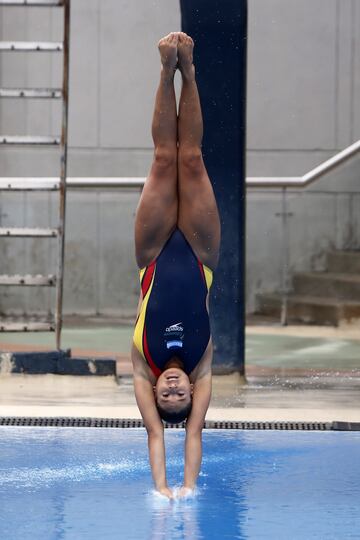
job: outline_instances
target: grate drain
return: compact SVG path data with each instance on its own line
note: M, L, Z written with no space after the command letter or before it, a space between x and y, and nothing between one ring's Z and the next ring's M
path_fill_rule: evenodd
M42 427L78 427L111 428L139 428L144 427L142 420L134 419L94 418L60 417L0 417L0 426L19 426ZM326 431L330 430L349 431L360 431L360 423L342 422L254 422L231 421L205 421L205 429L229 429L252 430L307 430ZM184 428L186 423L172 425L165 423L165 427L175 429Z

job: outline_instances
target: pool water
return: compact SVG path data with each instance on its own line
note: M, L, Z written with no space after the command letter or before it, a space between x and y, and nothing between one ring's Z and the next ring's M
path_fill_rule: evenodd
M339 540L360 538L360 465L359 454L360 432L206 430L203 434L203 463L198 492L190 499L170 501L157 495L153 490L147 455L146 435L144 429L32 428L0 427L0 540L101 540L214 539ZM183 472L183 448L184 432L180 430L166 430L169 486L180 486Z

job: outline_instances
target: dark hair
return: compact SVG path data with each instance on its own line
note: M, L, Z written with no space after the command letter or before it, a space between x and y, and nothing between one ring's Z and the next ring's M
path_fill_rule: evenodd
M170 412L161 407L160 405L156 404L158 412L162 420L168 423L173 424L178 424L184 421L190 414L192 407L192 399L190 399L190 402L184 406L181 410L177 411L178 412L172 411Z

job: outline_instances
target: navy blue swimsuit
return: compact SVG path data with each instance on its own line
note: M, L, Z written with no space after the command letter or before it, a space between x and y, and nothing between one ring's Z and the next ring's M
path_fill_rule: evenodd
M201 263L195 255L191 247L180 230L176 228L156 260L148 266L140 271L140 276L143 299L138 318L135 327L134 342L139 351L150 366L155 375L159 376L167 362L175 356L181 359L184 365L184 370L188 375L192 372L202 357L209 341L210 335L209 317L206 305L206 301L212 280L212 271Z

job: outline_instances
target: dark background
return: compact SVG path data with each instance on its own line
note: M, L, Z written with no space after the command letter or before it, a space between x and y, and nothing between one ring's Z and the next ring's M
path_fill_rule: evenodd
M244 296L245 260L245 157L246 83L247 7L247 0L196 0L180 0L182 21L182 30L191 36L195 41L194 61L204 120L203 156L214 189L221 217L222 235L220 263L215 275L211 298L211 322L214 345L214 373L228 373L234 371L244 372L244 348L245 300Z

